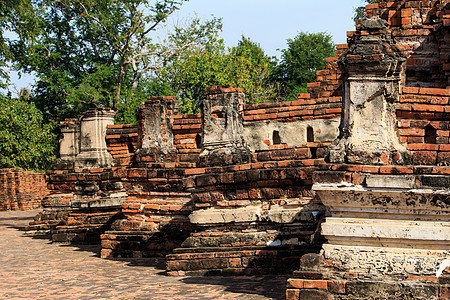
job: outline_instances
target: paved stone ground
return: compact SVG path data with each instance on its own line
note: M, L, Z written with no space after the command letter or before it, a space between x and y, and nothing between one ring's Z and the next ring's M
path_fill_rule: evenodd
M146 261L142 260L106 260L98 257L98 247L88 246L80 247L49 243L49 239L41 239L25 236L23 229L38 211L10 211L0 213L0 299L162 299L283 299L287 277L283 276L195 277L175 277L165 276L163 260Z

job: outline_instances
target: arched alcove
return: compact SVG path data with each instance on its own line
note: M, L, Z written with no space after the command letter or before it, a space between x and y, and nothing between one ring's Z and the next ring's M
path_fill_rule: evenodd
M281 138L279 132L279 131L274 130L273 133L272 139L273 145L276 145L281 144Z
M428 124L425 128L425 140L424 138L425 143L430 144L436 144L437 130L430 124Z
M306 132L307 142L314 142L314 131L312 127L310 126L308 126Z
M196 147L199 149L200 149L202 145L201 146L202 139L200 134L197 134L195 138Z

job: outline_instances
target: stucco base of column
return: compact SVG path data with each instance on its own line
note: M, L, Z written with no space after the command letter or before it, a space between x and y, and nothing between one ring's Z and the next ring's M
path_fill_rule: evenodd
M96 150L86 151L81 153L76 157L75 164L75 168L98 168L111 167L113 164L113 159L110 153L103 149L101 150Z

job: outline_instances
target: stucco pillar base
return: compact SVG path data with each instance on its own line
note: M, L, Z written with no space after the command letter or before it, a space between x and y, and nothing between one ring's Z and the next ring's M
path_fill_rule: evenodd
M113 159L110 153L103 150L93 150L80 153L76 158L75 164L75 168L96 168L111 167L113 164Z
M397 248L361 246L357 245L354 246L348 245L323 244L323 254L325 259L333 262L342 271L353 273L364 274L371 277L400 276L435 276L441 265L450 255L450 250L429 250L419 249Z
M450 208L446 202L450 194L448 189L437 190L415 187L415 176L392 176L368 175L365 180L365 186L342 183L315 184L313 188L331 214L322 225L321 232L328 242L323 245L324 258L330 260L342 270L348 272L384 276L435 276L441 265L446 259L450 258L450 222L448 217Z

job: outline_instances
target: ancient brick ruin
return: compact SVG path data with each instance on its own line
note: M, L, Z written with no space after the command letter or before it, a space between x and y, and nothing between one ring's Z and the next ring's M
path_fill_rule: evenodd
M373 18L357 21L357 31L349 33L349 49L337 61L344 76L344 93L339 137L328 148L327 164L320 166L313 176L313 190L329 212L321 226L321 233L327 240L319 254L312 253L302 256L300 268L288 282L287 299L446 299L450 298L449 287L450 221L449 217L450 199L449 139L450 107L449 99L450 17L450 1L381 1L367 7L367 14Z
M46 197L49 192L47 188L47 184L45 178L45 174L26 171L19 169L0 169L0 211L7 210L28 210L41 208L41 202L44 197Z
M367 6L368 19L358 21L356 31L348 33L348 44L337 46L337 57L327 58L327 69L317 72L317 82L308 84L308 94L299 94L298 101L247 105L241 89L230 86L211 87L205 93L200 115L178 115L176 97L152 97L140 104L137 125L113 125L114 111L94 108L78 120L67 120L61 123L60 157L47 174L50 193L43 201L44 209L27 229L36 234L50 234L53 241L79 243L101 243L103 258L166 256L168 275L294 274L287 284L286 299L448 299L450 292L450 102L450 0L436 1L383 1Z

